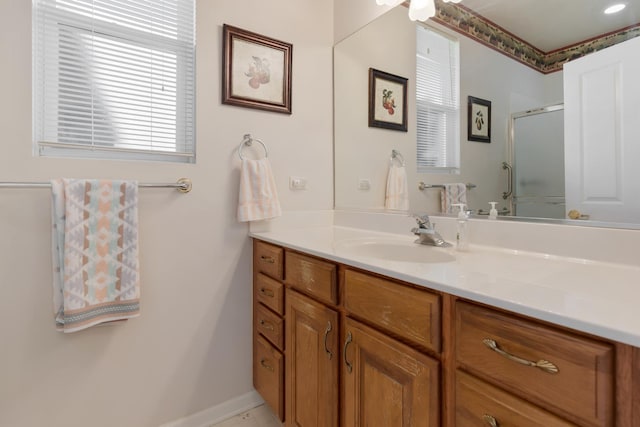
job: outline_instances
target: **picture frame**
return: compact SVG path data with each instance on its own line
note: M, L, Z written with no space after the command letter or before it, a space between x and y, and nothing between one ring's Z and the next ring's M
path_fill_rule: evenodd
M468 96L468 140L473 141L489 143L491 142L491 101L489 101L471 96Z
M294 45L229 25L223 24L223 60L222 103L226 104L287 114L292 114L291 95L292 51Z
M382 71L373 68L369 68L369 90L368 113L368 126L407 132L407 85L408 79Z

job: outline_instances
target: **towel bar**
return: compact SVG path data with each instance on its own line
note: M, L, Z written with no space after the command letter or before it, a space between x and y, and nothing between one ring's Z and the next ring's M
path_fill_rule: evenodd
M192 187L192 181L188 178L181 178L175 183L139 183L137 187L146 188L174 188L183 193L187 193L191 191ZM52 185L48 182L0 182L0 188L46 188Z
M433 188L439 188L443 189L446 187L442 184L427 184L421 181L418 185L419 190L424 191L422 190ZM472 189L477 187L477 185L471 183L467 183L466 186L467 189Z

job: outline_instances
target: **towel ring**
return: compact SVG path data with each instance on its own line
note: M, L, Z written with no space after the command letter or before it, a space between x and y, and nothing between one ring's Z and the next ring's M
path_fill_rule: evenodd
M403 157L401 153L398 151L394 149L393 149L391 153L390 162L393 162L394 159L398 160L401 166L405 167L405 162Z
M259 143L263 147L265 154L265 158L269 157L268 156L268 151L266 145L259 139L255 139L249 134L245 134L242 143L239 145L238 150L238 154L241 160L244 160L242 153L243 148L246 146L252 147L254 141Z

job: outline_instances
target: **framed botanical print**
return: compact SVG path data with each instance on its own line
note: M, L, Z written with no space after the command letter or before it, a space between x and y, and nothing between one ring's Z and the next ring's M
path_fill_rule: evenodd
M403 131L407 132L407 78L398 76L371 68L369 70L369 86L368 123L369 127L377 127L394 130Z
M292 44L280 41L252 32L224 24L223 29L223 78L222 103L289 114L292 112L291 101Z
M468 140L489 143L491 142L491 103L492 102L471 96L468 96Z

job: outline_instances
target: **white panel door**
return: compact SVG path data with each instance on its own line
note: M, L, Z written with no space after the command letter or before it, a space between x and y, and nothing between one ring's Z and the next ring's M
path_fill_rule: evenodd
M564 67L565 125L565 187L567 211L574 209L593 220L632 223L640 223L640 38L636 38L567 63Z

